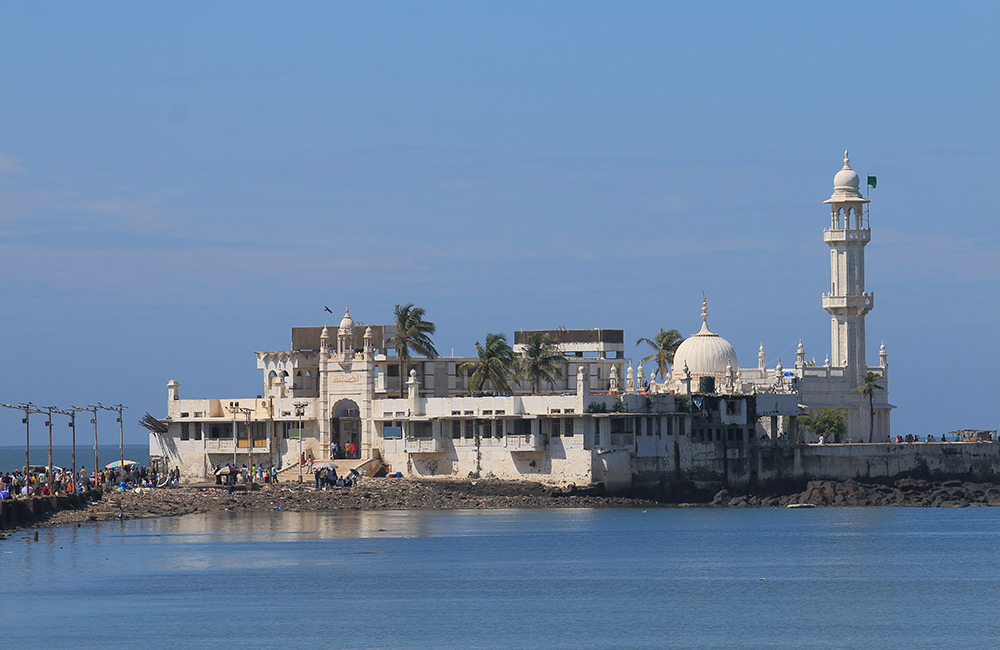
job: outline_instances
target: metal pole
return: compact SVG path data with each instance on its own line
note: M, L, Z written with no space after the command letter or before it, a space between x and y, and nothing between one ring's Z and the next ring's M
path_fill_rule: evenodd
M251 429L250 418L251 409L244 408L242 410L245 416L247 436L248 436L248 458L249 480L247 489L250 491L254 482L253 460L252 455L253 442Z
M30 410L25 407L25 415L24 422L26 426L26 445L25 456L26 460L25 465L25 478L27 479L29 475L30 457L30 428L29 419Z
M76 412L71 410L70 415L71 420L70 425L72 432L72 484L75 488L78 484L78 479L76 463L75 436L75 420Z
M48 430L48 487L50 495L52 494L53 484L53 470L52 447L52 417L53 407L49 406L47 410L48 421L46 423Z
M97 407L93 407L94 418L92 421L94 425L94 465L93 469L94 473L94 488L98 487L97 486L99 466L98 449L98 424Z
M298 463L298 481L301 485L303 481L303 475L302 462L303 458L302 453L302 441L303 425L302 421L306 404L300 402L292 404L296 410L296 414L298 418L298 446L299 456L297 461Z
M124 406L119 403L116 407L118 414L118 422L120 425L120 469L123 474L124 472L124 465L123 442L123 412Z
M0 406L12 409L20 410L24 411L24 416L22 420L26 427L26 438L24 474L26 479L30 476L30 415L36 413L43 413L46 411L35 409L33 403L20 403L20 405L16 405L0 403Z

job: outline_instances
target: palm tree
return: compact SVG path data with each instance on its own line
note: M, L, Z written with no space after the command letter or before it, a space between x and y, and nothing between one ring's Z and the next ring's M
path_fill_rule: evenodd
M882 390L883 386L879 386L877 382L881 380L881 376L875 373L868 371L861 379L861 383L856 389L857 392L861 392L868 396L869 402L870 428L868 442L871 443L873 439L874 420L873 397L875 390Z
M532 394L539 394L542 381L548 382L550 386L554 386L555 379L561 377L561 370L556 366L566 360L557 343L546 333L537 332L530 335L522 353L522 357L518 365L518 376L526 379L531 383Z
M410 350L430 358L436 358L438 354L429 336L436 332L435 323L424 320L425 310L410 303L402 306L395 304L396 333L385 342L394 346L399 365L400 385L400 398L404 397L405 385L405 379L407 371L406 362L410 357Z
M655 359L657 366L657 370L662 380L666 379L669 365L673 364L674 356L679 345L683 342L684 338L677 329L665 330L661 328L652 341L645 337L637 339L636 344L645 343L653 348L653 353L640 360L644 362Z
M509 384L509 379L513 374L516 363L516 356L502 333L487 333L485 346L476 341L476 349L479 357L478 361L468 362L460 366L460 373L471 373L469 388L470 392L475 391L487 382L491 384L496 392L509 394L513 392Z

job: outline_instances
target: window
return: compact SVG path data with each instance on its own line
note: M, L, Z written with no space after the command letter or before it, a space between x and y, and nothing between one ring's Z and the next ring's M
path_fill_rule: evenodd
M190 439L190 427L188 423L181 423L181 436L180 438L182 441L186 441Z
M194 440L202 440L202 424L197 422L194 423L192 423L192 427L193 437Z
M460 420L453 420L452 423L452 439L457 439L461 438L461 433L462 429L461 424L462 424Z
M474 437L474 428L475 424L474 420L465 420L464 435L465 439L470 439Z
M574 431L573 420L570 418L565 418L563 421L563 435L566 437L571 437L574 435Z
M555 418L550 421L551 431L551 436L555 438L556 437L560 437L560 418Z
M530 435L531 431L531 425L530 421L526 420L514 420L513 427L514 435Z
M611 433L632 433L634 429L634 418L630 417L617 417L615 418L611 418Z

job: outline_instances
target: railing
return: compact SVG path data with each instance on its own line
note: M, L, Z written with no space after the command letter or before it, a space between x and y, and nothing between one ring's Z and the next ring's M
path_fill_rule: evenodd
M510 435L506 437L506 447L512 451L538 451L544 448L542 437L537 434L526 434L524 435Z
M441 441L437 438L406 438L404 441L404 448L407 453L433 453L441 451Z
M634 447L634 433L610 433L610 439L611 447Z
M210 439L204 439L205 449L211 451L233 451L233 439Z

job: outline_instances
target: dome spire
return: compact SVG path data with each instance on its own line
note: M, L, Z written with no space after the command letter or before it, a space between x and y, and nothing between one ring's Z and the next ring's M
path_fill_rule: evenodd
M707 317L708 311L707 306L707 302L704 291L702 294L703 300L702 311L702 315L703 323L707 324Z
M847 149L845 149L844 154L844 165L843 169L851 169L850 165L849 164L849 153Z

